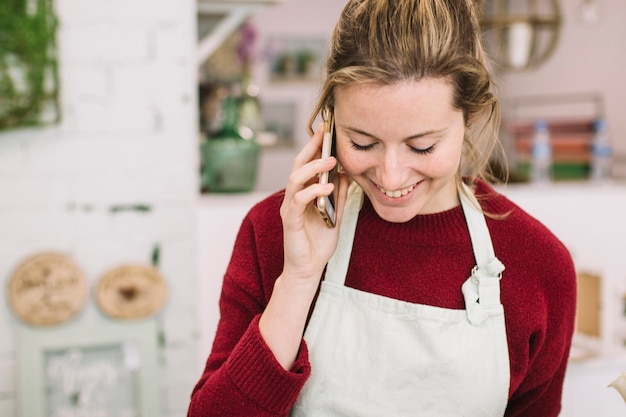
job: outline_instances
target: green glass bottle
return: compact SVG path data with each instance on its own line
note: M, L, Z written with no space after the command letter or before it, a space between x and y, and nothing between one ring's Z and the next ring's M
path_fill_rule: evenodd
M247 139L241 136L238 131L239 117L238 101L230 94L223 99L222 104L223 121L220 129L214 134L210 134L201 145L202 167L201 183L203 191L223 193L252 191L256 183L257 172L260 149L254 137Z

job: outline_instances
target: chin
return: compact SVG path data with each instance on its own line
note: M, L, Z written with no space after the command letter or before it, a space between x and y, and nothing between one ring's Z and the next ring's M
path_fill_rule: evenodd
M396 208L382 207L376 204L372 204L375 210L379 217L388 222L393 223L402 223L407 222L414 218L419 212L412 209L411 210L405 209Z

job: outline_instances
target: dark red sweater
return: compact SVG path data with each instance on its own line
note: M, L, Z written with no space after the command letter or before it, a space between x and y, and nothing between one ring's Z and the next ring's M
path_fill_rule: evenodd
M576 289L575 270L569 253L562 243L539 222L484 183L478 183L476 193L487 213L510 213L504 218L487 218L496 255L506 267L501 282L501 298L504 308L510 356L511 376L509 400L506 416L541 417L556 417L560 411L562 387L574 325ZM258 319L270 297L274 282L282 271L283 251L282 228L279 209L283 196L282 192L273 195L256 205L243 220L224 280L220 302L221 316L211 353L204 372L193 391L188 417L226 416L286 416L310 373L307 346L303 340L296 363L290 371L283 370L259 334ZM410 302L456 309L464 309L461 287L475 264L469 234L461 207L435 214L419 215L407 223L387 223L378 216L366 198L359 216L346 285L362 290Z

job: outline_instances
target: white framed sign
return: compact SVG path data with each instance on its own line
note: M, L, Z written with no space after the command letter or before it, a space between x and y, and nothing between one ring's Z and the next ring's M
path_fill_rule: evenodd
M34 417L158 417L160 400L158 383L157 328L153 321L125 323L124 324L106 323L76 325L52 329L19 327L17 340L18 370L18 390L17 394L19 415Z

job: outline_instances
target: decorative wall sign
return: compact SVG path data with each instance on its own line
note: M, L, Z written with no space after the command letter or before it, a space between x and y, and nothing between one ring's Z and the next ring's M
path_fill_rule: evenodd
M107 410L111 415L130 416L138 415L136 400L136 375L139 365L139 356L137 344L128 340L99 346L65 347L45 351L43 360L44 384L47 395L46 401L48 410L55 412L51 415L77 415L66 411L73 410Z
M31 417L71 417L88 416L107 417L134 416L159 417L159 402L157 339L157 329L154 322L148 322L119 324L105 323L63 327L58 329L34 329L25 327L19 328L17 349L18 361L18 415Z
M9 280L8 289L8 297L11 308L19 318L30 324L40 326L48 326L60 324L75 316L84 306L87 298L87 283L80 268L67 256L59 253L48 252L35 255L29 258L18 267Z
M157 312L163 305L166 299L167 289L165 281L157 269L149 265L122 265L109 271L100 279L96 291L96 300L100 308L107 314L118 319L136 319L148 317Z

